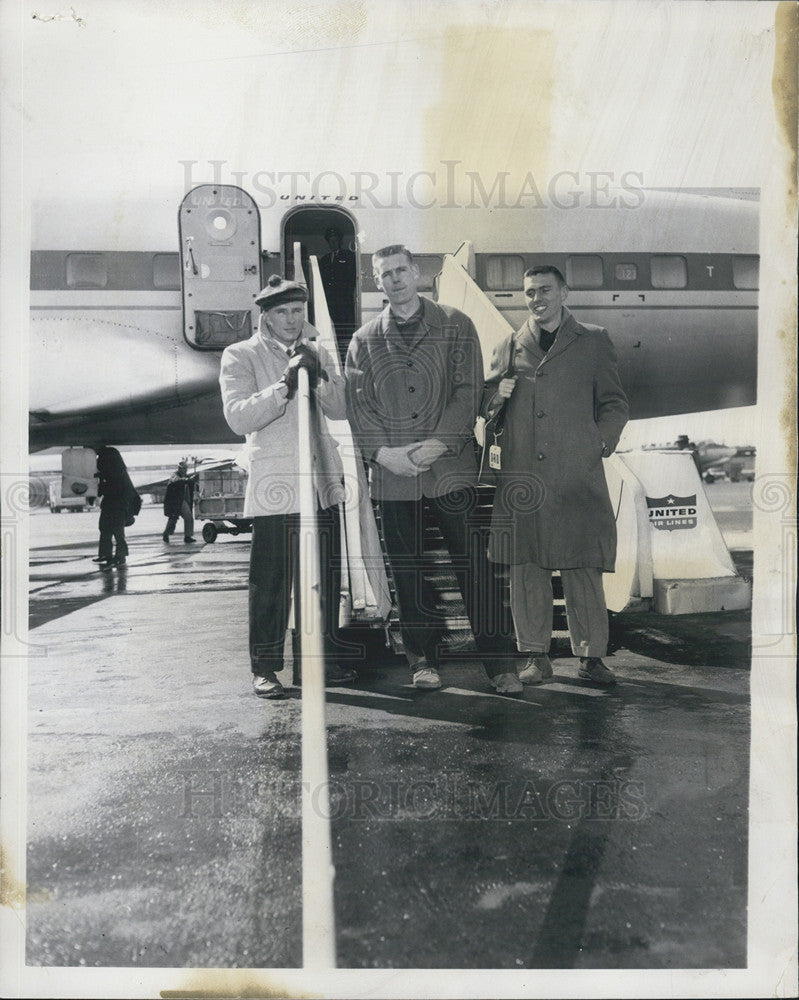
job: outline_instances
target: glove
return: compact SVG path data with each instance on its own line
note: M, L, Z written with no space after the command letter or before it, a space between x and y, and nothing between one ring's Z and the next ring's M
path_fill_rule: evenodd
M300 343L295 346L289 354L289 362L283 374L283 379L288 389L287 398L291 399L296 391L298 380L298 372L300 368L304 368L308 371L311 390L315 390L319 380L328 381L329 376L320 363L317 350L306 343Z

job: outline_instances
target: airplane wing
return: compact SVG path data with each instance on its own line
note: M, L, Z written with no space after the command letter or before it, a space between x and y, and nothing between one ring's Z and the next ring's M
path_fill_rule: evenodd
M130 473L133 484L139 493L150 493L165 489L170 480L174 470L167 475L157 479L149 479L145 477L146 469L138 476L133 469ZM201 471L222 470L233 468L242 468L243 467L235 458L227 458L218 460L205 460L197 463L196 467L190 470L189 475L195 475Z

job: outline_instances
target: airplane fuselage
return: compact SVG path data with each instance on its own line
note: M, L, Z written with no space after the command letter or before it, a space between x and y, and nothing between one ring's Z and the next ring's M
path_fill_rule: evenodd
M516 329L527 316L521 276L531 265L548 262L562 269L570 288L568 304L578 319L607 327L616 348L633 419L754 404L757 352L757 204L725 198L650 195L649 203L606 211L587 208L548 216L492 211L405 215L355 207L276 204L262 223L263 241L253 248L248 278L257 287L272 273L292 274L292 245L321 260L328 251L323 235L329 222L343 231L343 244L354 251L356 267L352 307L354 323L366 322L386 304L371 277L371 252L389 243L405 242L413 250L422 274L421 293L433 296L443 258L467 238L471 242L468 270L493 306ZM133 251L114 249L34 250L31 257L30 450L65 444L221 443L236 440L223 420L217 382L223 340L198 343L187 334L186 273L209 276L209 312L225 314L224 281L231 267L217 254L198 267L202 249L182 241L180 251ZM194 205L194 212L216 210L207 197ZM218 238L209 222L213 243L234 242L235 225L228 241ZM229 334L234 340L251 332L243 327ZM215 261L220 261L220 275L211 274Z

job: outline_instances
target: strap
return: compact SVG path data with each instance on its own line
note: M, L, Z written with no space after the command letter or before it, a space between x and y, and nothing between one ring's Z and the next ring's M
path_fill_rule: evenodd
M494 417L493 422L494 435L498 435L502 432L504 425L505 414L507 407L508 400L506 399ZM511 336L509 347L509 360L506 372L503 378L508 378L513 377L515 369L515 330Z
M509 348L509 361L505 377L512 377L515 370L515 330L511 336Z

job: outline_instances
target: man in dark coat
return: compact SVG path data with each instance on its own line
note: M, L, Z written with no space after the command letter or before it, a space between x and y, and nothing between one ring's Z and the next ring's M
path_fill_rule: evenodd
M394 244L373 254L374 279L390 303L381 314L354 333L347 356L347 409L355 438L369 466L371 495L379 504L385 545L395 582L403 643L416 688L431 690L442 686L437 661L440 624L435 615L432 589L422 569L425 513L438 525L452 560L480 657L498 692L518 695L523 689L514 671L509 672L501 619L501 594L479 538L473 430L483 386L482 358L475 326L466 314L418 295L419 269L406 247Z
M357 263L355 253L343 245L343 234L337 226L331 226L325 232L324 236L330 248L330 252L319 258L319 267L330 317L334 325L340 354L345 359L349 341L355 328L355 293L357 278Z
M510 564L510 598L518 649L531 655L518 677L525 683L539 683L553 675L548 655L553 619L552 571L560 569L573 654L580 657L579 677L603 684L615 684L615 676L601 661L607 650L608 622L601 573L615 570L616 527L601 459L613 453L628 418L628 405L618 375L615 353L606 329L577 322L565 306L568 290L564 278L555 266L541 265L525 272L524 289L531 317L496 349L484 399L484 414L489 417L505 402L506 412L488 558ZM514 350L513 378L508 376L511 342Z
M184 542L188 543L195 542L193 535L193 498L197 476L188 476L186 460L181 460L178 465L167 486L164 502L164 513L167 517L167 524L162 536L164 542L169 543L171 534L175 529L179 517L183 518L184 528Z

